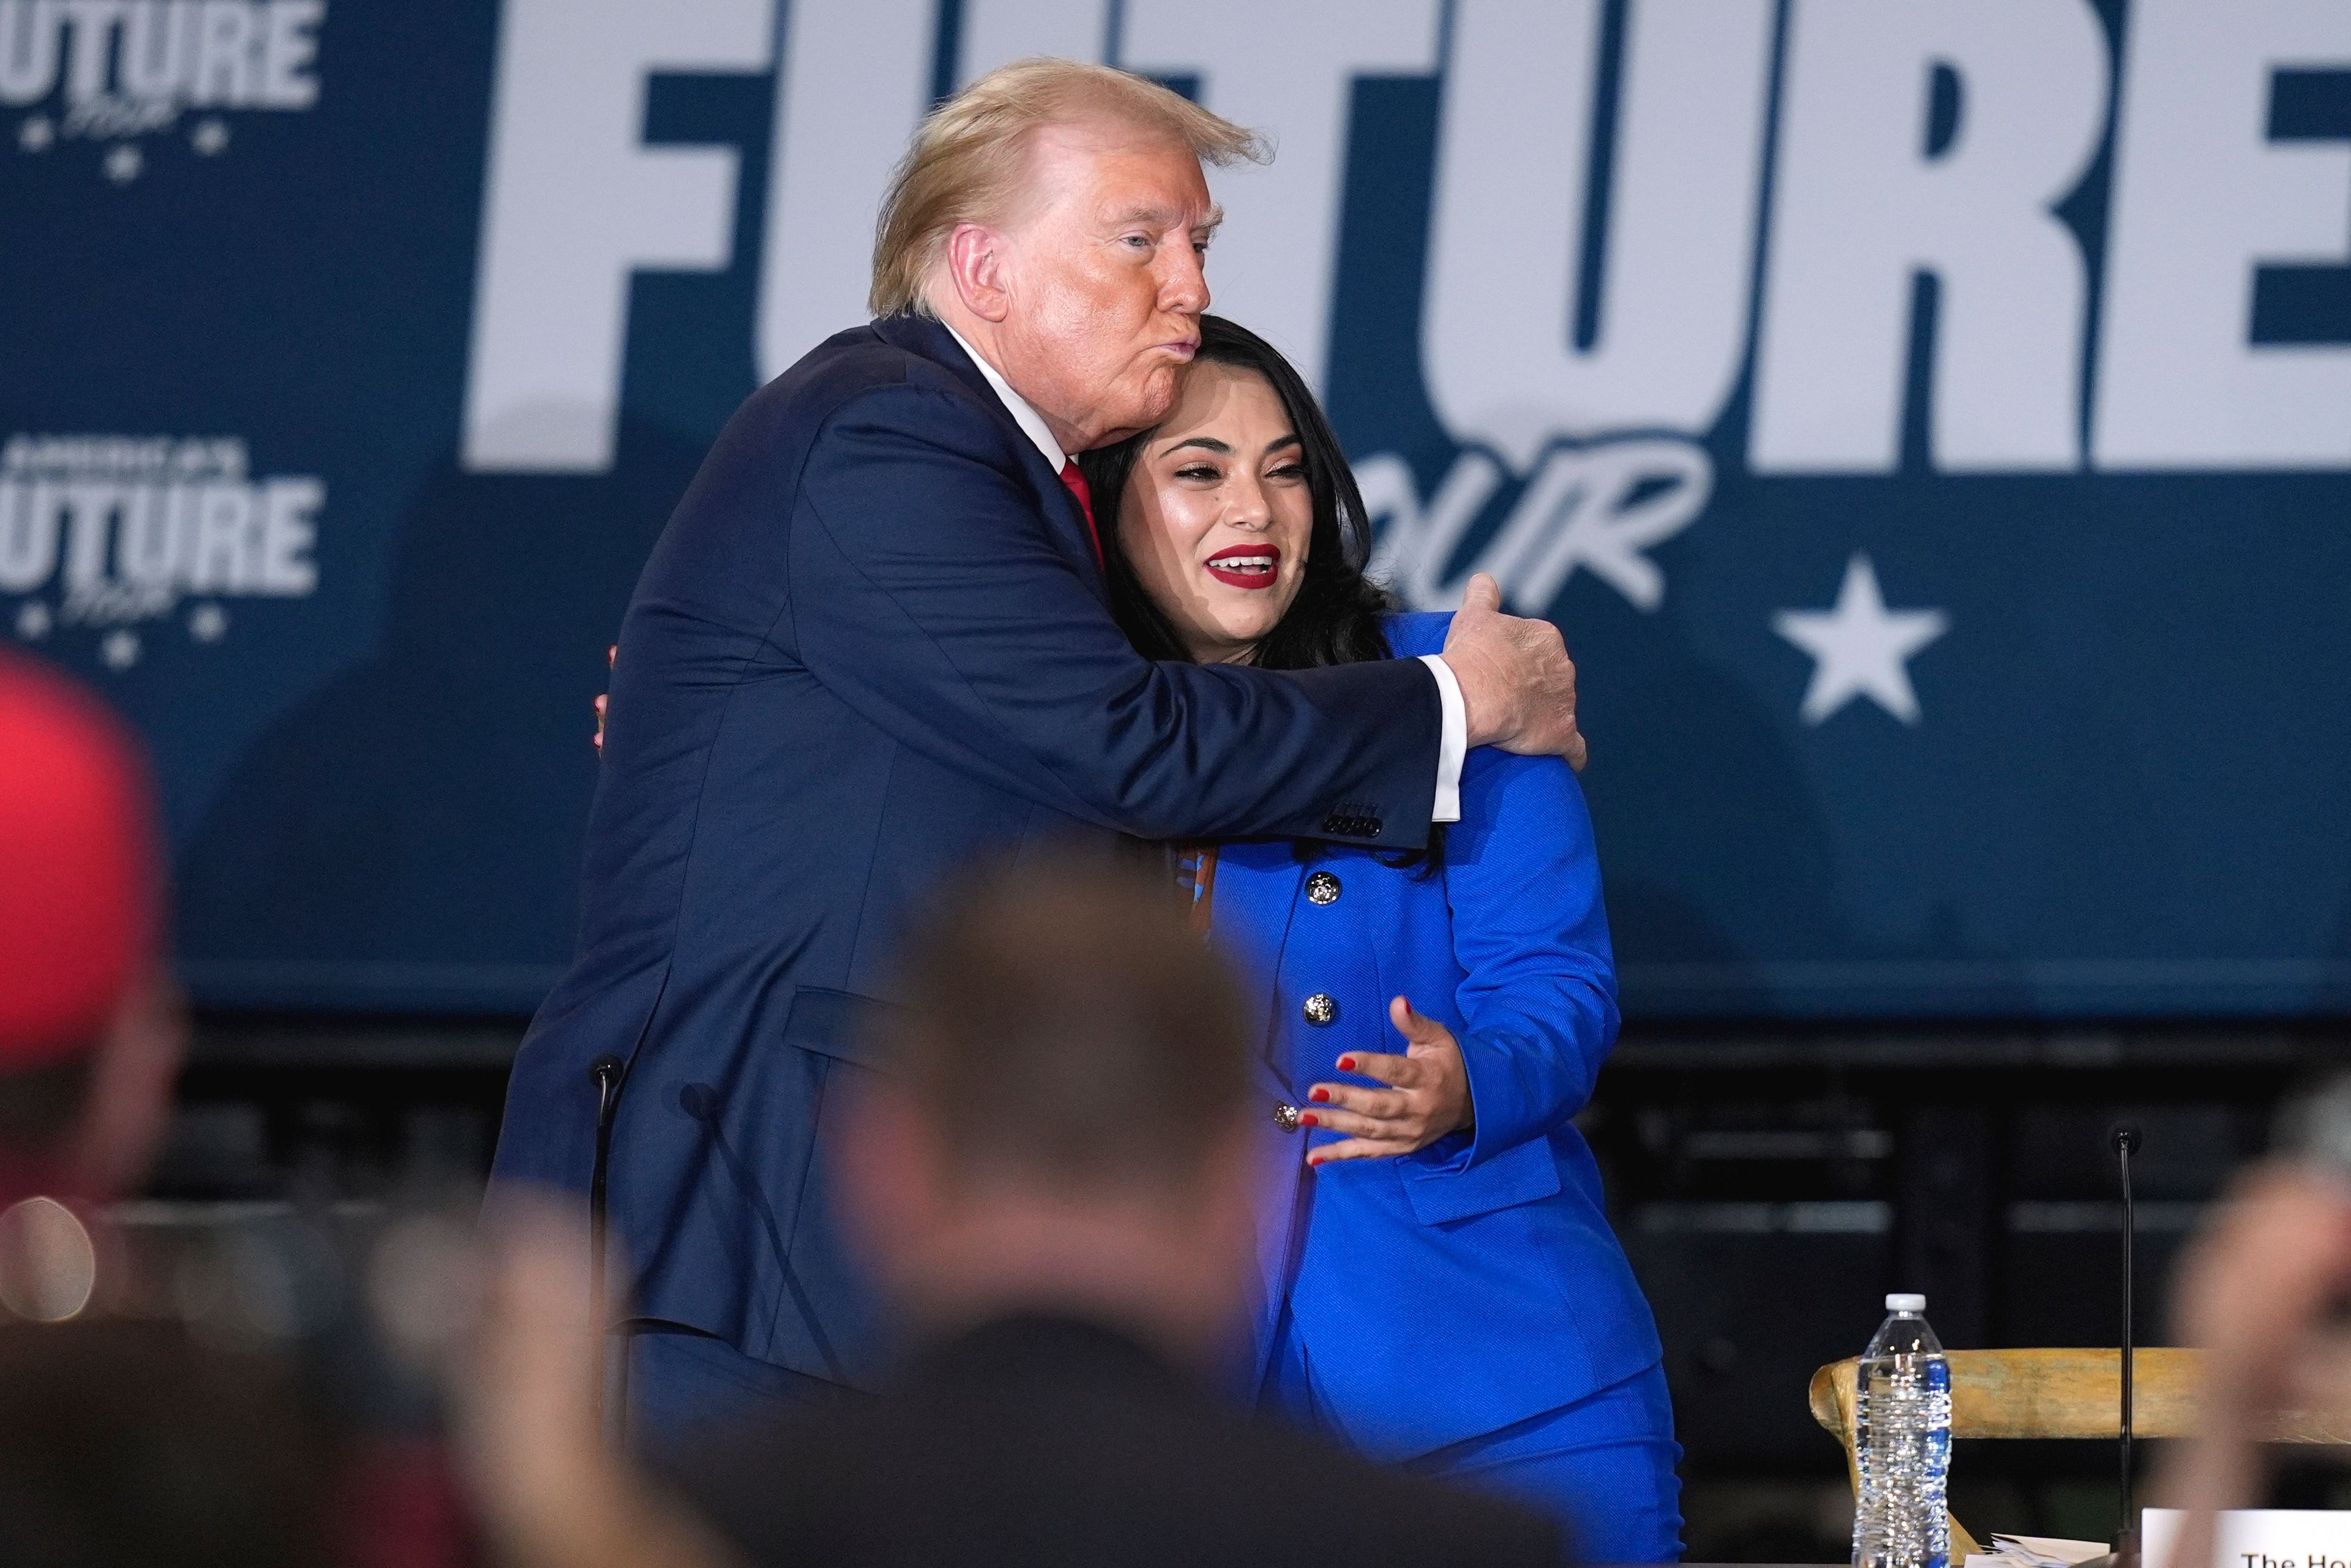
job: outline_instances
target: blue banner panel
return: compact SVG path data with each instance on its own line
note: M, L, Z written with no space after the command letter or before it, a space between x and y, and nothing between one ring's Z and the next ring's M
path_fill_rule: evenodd
M1563 628L1582 666L1594 807L1629 1010L1646 1017L2341 1013L2351 998L2351 10L2337 0L0 0L0 635L82 672L130 714L156 748L177 862L184 967L200 999L228 1006L527 1010L569 955L604 653L643 557L708 444L744 395L862 311L875 197L922 112L965 79L1029 53L1103 59L1155 76L1277 141L1273 162L1219 174L1215 305L1290 350L1331 405L1377 517L1380 570L1414 606L1448 608L1475 570Z

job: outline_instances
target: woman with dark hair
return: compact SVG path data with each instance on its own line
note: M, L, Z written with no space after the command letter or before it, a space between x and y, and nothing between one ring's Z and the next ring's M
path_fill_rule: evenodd
M1460 820L1420 854L1281 841L1181 846L1196 924L1239 962L1271 1027L1265 1051L1286 1089L1274 1122L1303 1135L1294 1201L1273 1205L1260 1402L1374 1455L1516 1495L1565 1520L1585 1561L1667 1563L1680 1556L1677 1448L1652 1316L1605 1218L1597 1165L1573 1123L1616 1034L1615 985L1590 822L1575 777L1562 761L1472 752L1460 775ZM1364 573L1368 543L1363 504L1337 437L1294 367L1252 332L1204 316L1201 345L1176 406L1158 427L1081 458L1098 516L1114 612L1139 649L1156 658L1295 668L1440 651L1450 616L1405 613Z

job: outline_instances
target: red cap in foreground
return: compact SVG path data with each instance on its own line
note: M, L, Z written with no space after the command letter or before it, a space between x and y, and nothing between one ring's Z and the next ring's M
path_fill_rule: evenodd
M151 791L139 747L126 729L96 699L46 666L0 651L0 1074L60 1063L96 1042L127 990L143 973L157 953L160 883Z

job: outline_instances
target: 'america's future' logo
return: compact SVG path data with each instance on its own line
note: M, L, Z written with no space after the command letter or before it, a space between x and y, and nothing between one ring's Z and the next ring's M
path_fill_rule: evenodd
M318 576L313 551L326 486L316 476L253 476L246 441L238 437L19 434L0 444L0 606L5 606L5 630L21 643L40 643L80 630L95 638L100 661L118 673L139 662L147 635L175 629L197 644L218 643L230 629L229 600L257 597L305 598L315 592Z
M319 101L318 34L328 10L324 0L0 0L0 110L26 110L13 134L19 152L39 156L75 140L106 144L98 165L117 184L136 180L148 165L142 138L175 131L193 112L186 145L198 157L217 157L232 144L232 111L309 110Z

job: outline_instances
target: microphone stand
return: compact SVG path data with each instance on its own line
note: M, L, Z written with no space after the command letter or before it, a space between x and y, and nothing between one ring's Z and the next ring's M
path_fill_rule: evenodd
M2132 1516L2133 1465L2134 1284L2135 1210L2130 1171L2131 1157L2142 1142L2141 1131L2135 1124L2122 1122L2110 1130L2110 1145L2116 1154L2123 1202L2122 1254L2123 1308L2120 1376L2118 1530L2111 1546L2115 1568L2139 1568L2140 1539Z
M607 1292L608 1175L611 1131L625 1067L619 1058L609 1053L598 1056L589 1069L598 1097L589 1203L590 1232L590 1270L592 1320L596 1325L599 1363L595 1405L601 1423L604 1416L606 1376L604 1364L610 1350L606 1300ZM622 1390L625 1390L627 1357L625 1345L621 1357ZM617 1402L625 1410L624 1391Z

